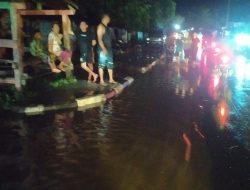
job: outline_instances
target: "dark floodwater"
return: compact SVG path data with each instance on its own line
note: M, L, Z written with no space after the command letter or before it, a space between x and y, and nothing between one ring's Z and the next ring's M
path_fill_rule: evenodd
M206 92L206 88L197 69L180 67L163 63L147 74L137 76L133 85L124 91L122 95L98 107L84 111L69 111L50 113L38 116L20 117L9 116L1 122L0 133L0 189L65 190L145 190L209 190L248 189L250 181L249 170L249 154L246 148L232 138L228 129L216 128L217 124L213 121L211 111L216 104ZM183 134L187 135L192 144L189 162L185 160L186 146L183 139Z

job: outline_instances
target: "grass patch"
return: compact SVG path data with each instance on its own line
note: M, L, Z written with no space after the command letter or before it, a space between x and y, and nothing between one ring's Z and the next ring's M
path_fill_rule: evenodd
M50 87L56 88L60 88L70 85L75 84L77 83L77 79L73 76L70 77L65 79L60 79L53 81L49 83Z

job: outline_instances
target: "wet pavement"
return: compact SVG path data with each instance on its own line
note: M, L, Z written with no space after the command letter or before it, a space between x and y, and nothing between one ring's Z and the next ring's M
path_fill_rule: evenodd
M245 190L250 189L250 153L249 144L250 140L249 131L249 93L247 85L239 89L237 85L229 83L220 88L210 88L209 78L202 75L197 67L167 63L163 61L145 75L136 74L134 83L119 96L112 100L95 108L82 111L77 110L54 112L36 116L7 115L1 116L0 139L0 189L65 190L69 189L108 190L200 190Z

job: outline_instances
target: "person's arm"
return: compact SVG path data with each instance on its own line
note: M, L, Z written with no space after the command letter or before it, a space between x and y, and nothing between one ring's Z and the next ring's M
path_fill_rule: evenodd
M36 56L36 52L37 53L34 41L33 40L30 44L30 51L31 55Z
M105 32L105 28L101 25L100 24L97 28L97 37L98 43L102 50L105 55L106 53L107 55L108 51L104 44L103 40L103 36Z
M52 36L50 35L49 34L48 41L48 50L50 54L54 54L53 49L53 40L54 40Z
M92 43L92 46L95 46L97 43L95 39L93 39L91 43Z
M95 29L91 30L90 35L91 39L91 43L92 47L96 46L97 43L96 38L96 32L95 34L94 30Z

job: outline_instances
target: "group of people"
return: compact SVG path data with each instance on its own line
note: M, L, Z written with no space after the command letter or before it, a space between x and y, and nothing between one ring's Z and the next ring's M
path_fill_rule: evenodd
M80 52L80 60L81 68L88 72L88 82L96 82L99 77L101 85L107 85L104 80L104 69L108 69L109 79L109 83L115 84L116 82L113 77L113 65L114 67L112 48L112 40L109 32L108 25L111 20L109 15L104 14L101 19L100 23L97 27L96 36L88 30L88 24L85 20L81 20L78 24L79 24L78 30L76 33L76 37L78 45ZM62 49L62 40L63 36L60 32L60 28L58 24L54 23L52 27L52 30L48 36L48 51L46 51L42 44L42 34L38 31L35 32L32 42L30 44L30 51L32 55L38 58L44 62L48 62L52 72L57 73L64 71L65 66L71 66L72 64L71 59L72 55L72 51ZM94 48L92 48L97 45L98 63L98 75L94 70ZM60 64L57 67L56 60L60 60Z
M167 43L167 49L172 49L174 57L174 61L177 62L183 61L188 62L195 64L195 63L197 60L200 46L201 42L196 32L192 32L194 33L189 33L187 37L185 37L183 33L172 33L169 37Z

